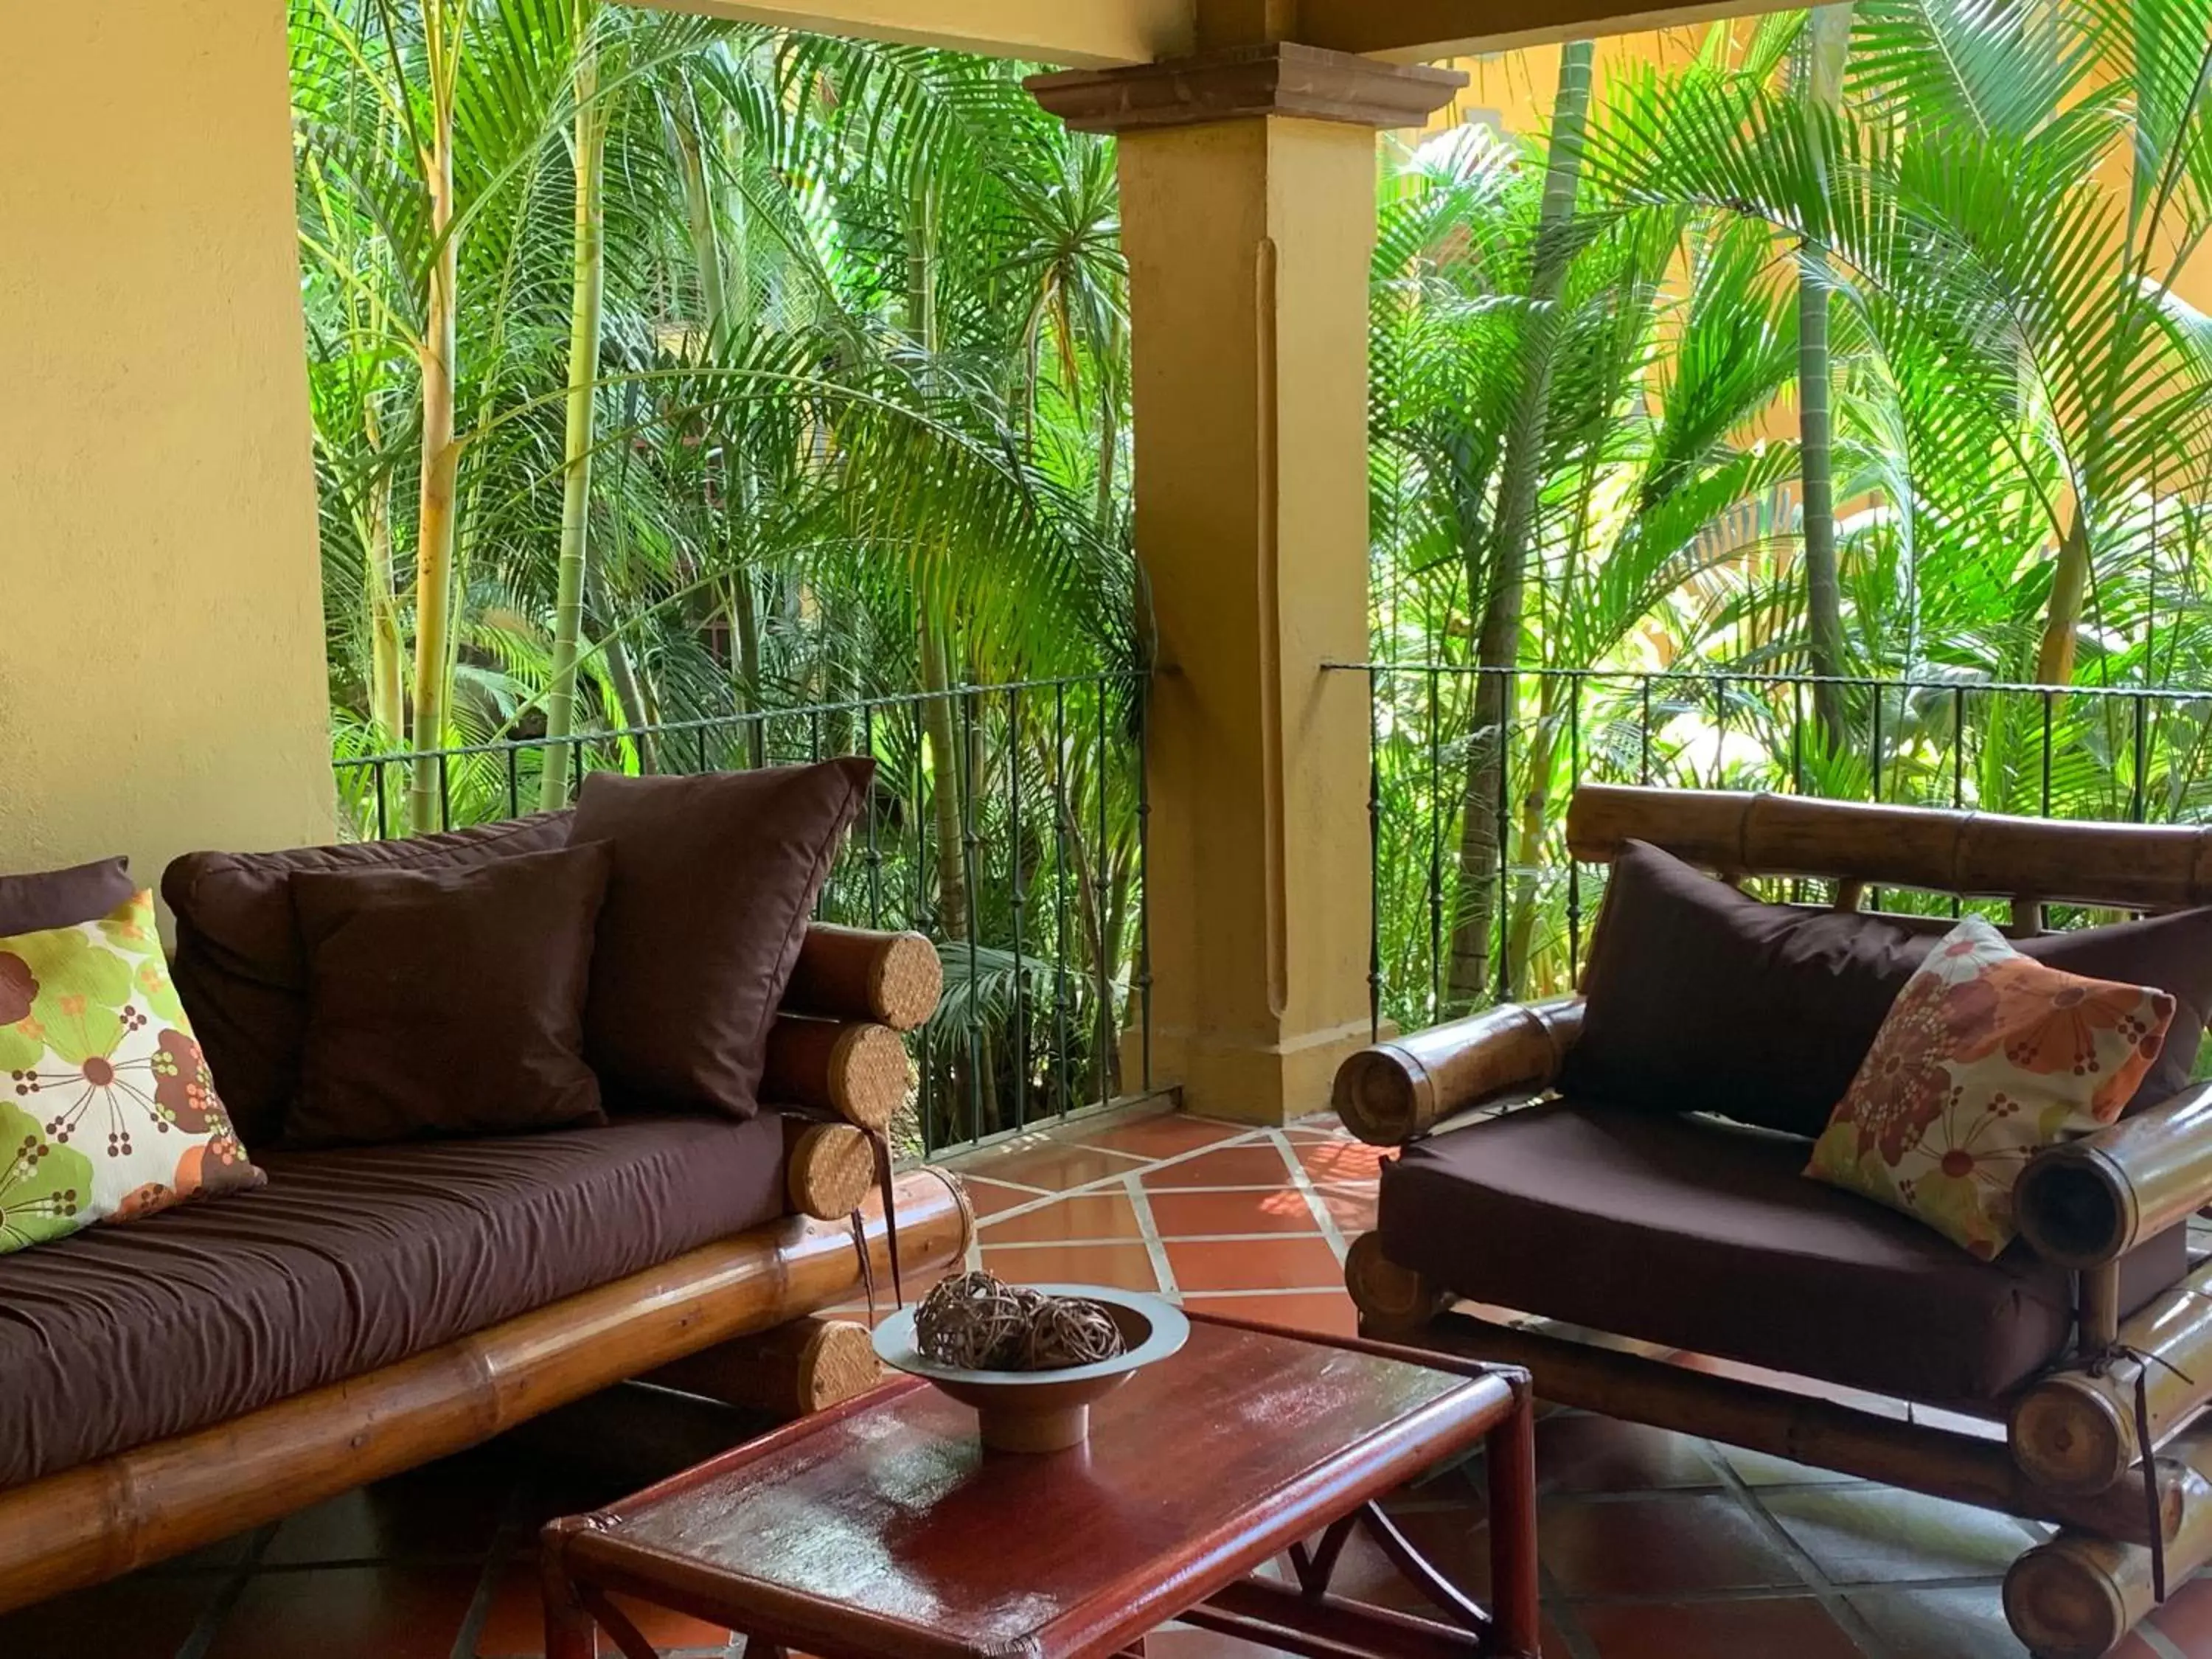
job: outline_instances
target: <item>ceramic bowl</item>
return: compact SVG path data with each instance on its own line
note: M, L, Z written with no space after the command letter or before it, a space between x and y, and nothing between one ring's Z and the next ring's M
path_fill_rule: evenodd
M1121 1330L1126 1351L1118 1357L1091 1364L1037 1373L967 1370L936 1364L915 1347L915 1307L908 1307L884 1322L874 1332L875 1350L886 1365L926 1379L951 1397L977 1410L982 1443L992 1449L1017 1453L1048 1453L1082 1443L1088 1436L1090 1405L1122 1386L1137 1370L1177 1352L1188 1340L1189 1326L1182 1311L1161 1297L1094 1285L1044 1284L1030 1287L1049 1295L1085 1298L1100 1304Z

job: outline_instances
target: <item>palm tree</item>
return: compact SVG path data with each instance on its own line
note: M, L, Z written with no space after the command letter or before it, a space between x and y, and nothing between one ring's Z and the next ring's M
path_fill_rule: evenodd
M1518 353L1517 390L1504 434L1492 533L1483 567L1469 566L1468 589L1486 593L1476 641L1477 665L1494 672L1478 679L1474 739L1468 764L1459 855L1461 906L1454 924L1449 988L1455 1003L1479 995L1486 981L1496 890L1489 877L1499 853L1514 669L1519 661L1528 568L1536 531L1539 489L1544 468L1559 307L1573 253L1572 234L1594 59L1594 43L1583 40L1565 45L1552 112L1549 143L1528 261L1527 317Z

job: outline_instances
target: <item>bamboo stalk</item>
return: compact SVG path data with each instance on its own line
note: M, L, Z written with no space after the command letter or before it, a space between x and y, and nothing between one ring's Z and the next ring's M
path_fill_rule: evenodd
M2141 1453L2134 1417L2138 1381L2142 1383L2154 1447L2212 1397L2212 1262L2208 1262L2121 1322L2118 1329L2118 1357L2094 1364L2079 1358L2039 1379L2020 1396L2009 1415L2008 1438L2014 1458L2027 1476L2051 1491L2091 1494L2127 1483ZM2137 1352L2156 1356L2148 1365L2130 1356Z
M738 1337L653 1370L642 1382L784 1419L824 1409L865 1391L879 1381L880 1369L868 1328L859 1323L808 1316L763 1332Z
M1717 1440L1818 1467L2026 1518L2077 1526L2102 1536L2148 1541L2149 1528L2142 1491L2126 1484L2094 1496L2045 1492L2020 1473L2004 1442L1883 1415L1824 1398L1560 1337L1538 1328L1505 1326L1452 1310L1396 1339L1438 1352L1529 1370L1540 1399ZM2160 1458L2161 1526L2170 1538L2181 1528L2188 1492L2205 1488L2203 1480L2175 1460Z
M2155 1604L2152 1558L2148 1547L2070 1527L2057 1538L2028 1552L2013 1565L2005 1580L2002 1601L2012 1631L2041 1659L2097 1659L2118 1645ZM2212 1558L2212 1424L2203 1424L2187 1432L2171 1448L2183 1473L2175 1483L2181 1495L2181 1522L2164 1555L2168 1587L2179 1588Z
M429 88L429 133L422 162L429 201L428 228L433 251L425 289L425 323L418 351L422 385L422 422L417 533L412 748L425 754L414 763L409 798L409 821L416 834L440 829L443 805L441 770L428 751L442 747L446 732L454 583L455 501L459 457L455 434L455 398L458 368L459 246L454 189L454 108L463 13L448 14L448 0L431 0L423 8L424 47Z
M1344 1268L1347 1289L1361 1315L1363 1326L1389 1334L1415 1330L1452 1304L1449 1291L1390 1260L1384 1252L1379 1234L1369 1231L1353 1241L1347 1253Z
M1502 1004L1461 1020L1357 1051L1339 1066L1333 1090L1331 1104L1354 1134L1372 1146L1401 1146L1464 1109L1512 1090L1540 1091L1556 1079L1563 1056L1580 1033L1583 1009L1579 1000L1563 999L1535 1005Z
M2021 1231L2039 1255L2050 1261L2087 1273L2115 1263L2130 1249L2184 1222L2212 1198L2212 1087L2200 1085L2108 1127L2047 1149L2032 1159L2015 1182L2014 1200Z
M553 811L568 805L573 766L566 742L574 730L578 660L590 556L589 518L595 426L595 401L604 291L604 168L607 115L599 91L596 0L576 0L576 58L573 67L574 236L571 325L566 394L562 513L550 671L546 696L546 745L540 781L540 809Z

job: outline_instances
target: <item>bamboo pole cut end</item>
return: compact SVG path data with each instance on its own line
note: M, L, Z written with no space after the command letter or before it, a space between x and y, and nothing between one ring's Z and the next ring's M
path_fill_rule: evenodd
M2043 1154L2029 1163L2014 1185L2014 1207L2019 1227L2039 1255L2059 1265L2082 1270L2115 1261L2135 1242L2136 1216L2132 1193L2124 1176L2088 1146L2069 1146Z
M2120 1547L2063 1534L2052 1542L2035 1547L2014 1563L2003 1583L2003 1603L2007 1619L2017 1638L2040 1659L2099 1659L2125 1637L2132 1621L2126 1593L2107 1568L2104 1557Z
M799 1358L799 1395L803 1409L811 1412L830 1408L873 1388L880 1378L880 1365L868 1329L854 1321L816 1321Z
M1388 1258L1378 1234L1369 1231L1352 1242L1344 1267L1347 1289L1366 1326L1386 1331L1407 1330L1424 1325L1451 1305L1450 1292Z
M2051 1492L2087 1496L2105 1492L2129 1475L2137 1456L2134 1428L2109 1393L2080 1374L2066 1372L2045 1378L2020 1398L2008 1418L2008 1439L2015 1463L2033 1483Z
M787 1192L793 1209L817 1219L842 1220L863 1203L874 1182L873 1150L865 1133L848 1124L817 1124L801 1128L788 1142L787 1155Z
M834 1048L829 1077L832 1105L846 1120L864 1128L881 1130L887 1127L912 1092L915 1075L904 1042L890 1026L872 1023L849 1025L842 1030Z
M893 935L872 962L868 987L870 1006L877 1018L896 1032L917 1029L936 1011L943 991L942 962L934 945L922 933L908 932Z
M1393 1045L1377 1045L1354 1052L1340 1065L1333 1085L1332 1106L1349 1130L1364 1143L1382 1146L1400 1146L1415 1137L1433 1121L1433 1096L1425 1072L1412 1057Z
M925 935L912 932L893 933L817 923L809 925L783 1000L787 1012L841 1020L873 1020L902 1032L917 1028L934 1012L942 993L943 974L936 947Z

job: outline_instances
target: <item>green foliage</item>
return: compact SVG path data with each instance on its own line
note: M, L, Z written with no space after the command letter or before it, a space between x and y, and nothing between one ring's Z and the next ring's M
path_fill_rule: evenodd
M2198 555L2212 494L2212 332L2172 289L2212 222L2212 0L1857 0L1841 99L1816 101L1802 76L1804 14L1715 30L1692 65L1615 70L1582 121L1573 263L1555 312L1528 297L1543 146L1461 133L1393 156L1376 265L1373 413L1376 658L1448 671L1378 675L1378 933L1387 1015L1413 1024L1463 1005L1474 988L1443 943L1470 916L1489 934L1482 987L1540 989L1565 982L1585 896L1571 893L1559 812L1576 782L1595 777L1922 799L2074 816L2198 816L2208 810L2197 702L1997 692L2014 681L2100 688L2200 684L2209 630ZM1529 576L1513 685L1503 714L1484 714L1473 625L1514 570L1495 543L1505 441L1522 386L1516 350L1540 320L1557 341ZM1796 430L1799 291L1808 272L1833 288L1824 345L1845 686L1830 693L1765 681L1814 670ZM1512 763L1504 776L1477 766L1503 719ZM1808 697L1829 701L1835 718L1808 728Z
M1449 1009L1443 945L1469 915L1496 935L1480 977L1525 989L1562 982L1591 900L1565 860L1560 809L1586 776L1794 788L2087 815L2206 816L2207 703L2090 694L2207 683L2212 649L2201 557L2212 511L2212 323L2175 290L2212 223L2212 0L1855 0L1841 96L1812 97L1804 13L1715 29L1691 64L1613 70L1560 146L1476 128L1383 147L1369 339L1373 655L1448 672L1377 675L1378 933L1388 1013L1409 1023ZM1044 1009L1088 1030L1141 983L1135 707L1146 647L1130 534L1128 317L1112 148L1044 117L1009 65L575 0L291 0L297 169L335 721L342 757L446 745L447 810L457 822L538 798L544 702L555 656L574 231L575 54L591 42L606 124L605 310L595 386L574 745L551 763L665 769L868 747L892 782L831 897L841 915L901 915L943 934L957 988L930 1039L931 1136L1021 1121L1037 1102L1122 1086L1111 1040L1091 1037L1071 1072L1032 1073ZM426 287L439 256L424 138L435 109L424 8L459 32L453 89L459 475L448 715L431 732L378 689L380 662L414 651ZM1810 465L1828 477L1844 685L1811 730L1796 675L1814 664L1796 398L1808 362L1833 416ZM952 684L1077 675L1081 684L927 720L901 699L939 671ZM1504 618L1516 677L1484 699L1472 668L1485 617ZM377 768L341 769L363 829L375 828ZM1809 282L1832 295L1808 356L1799 302Z

